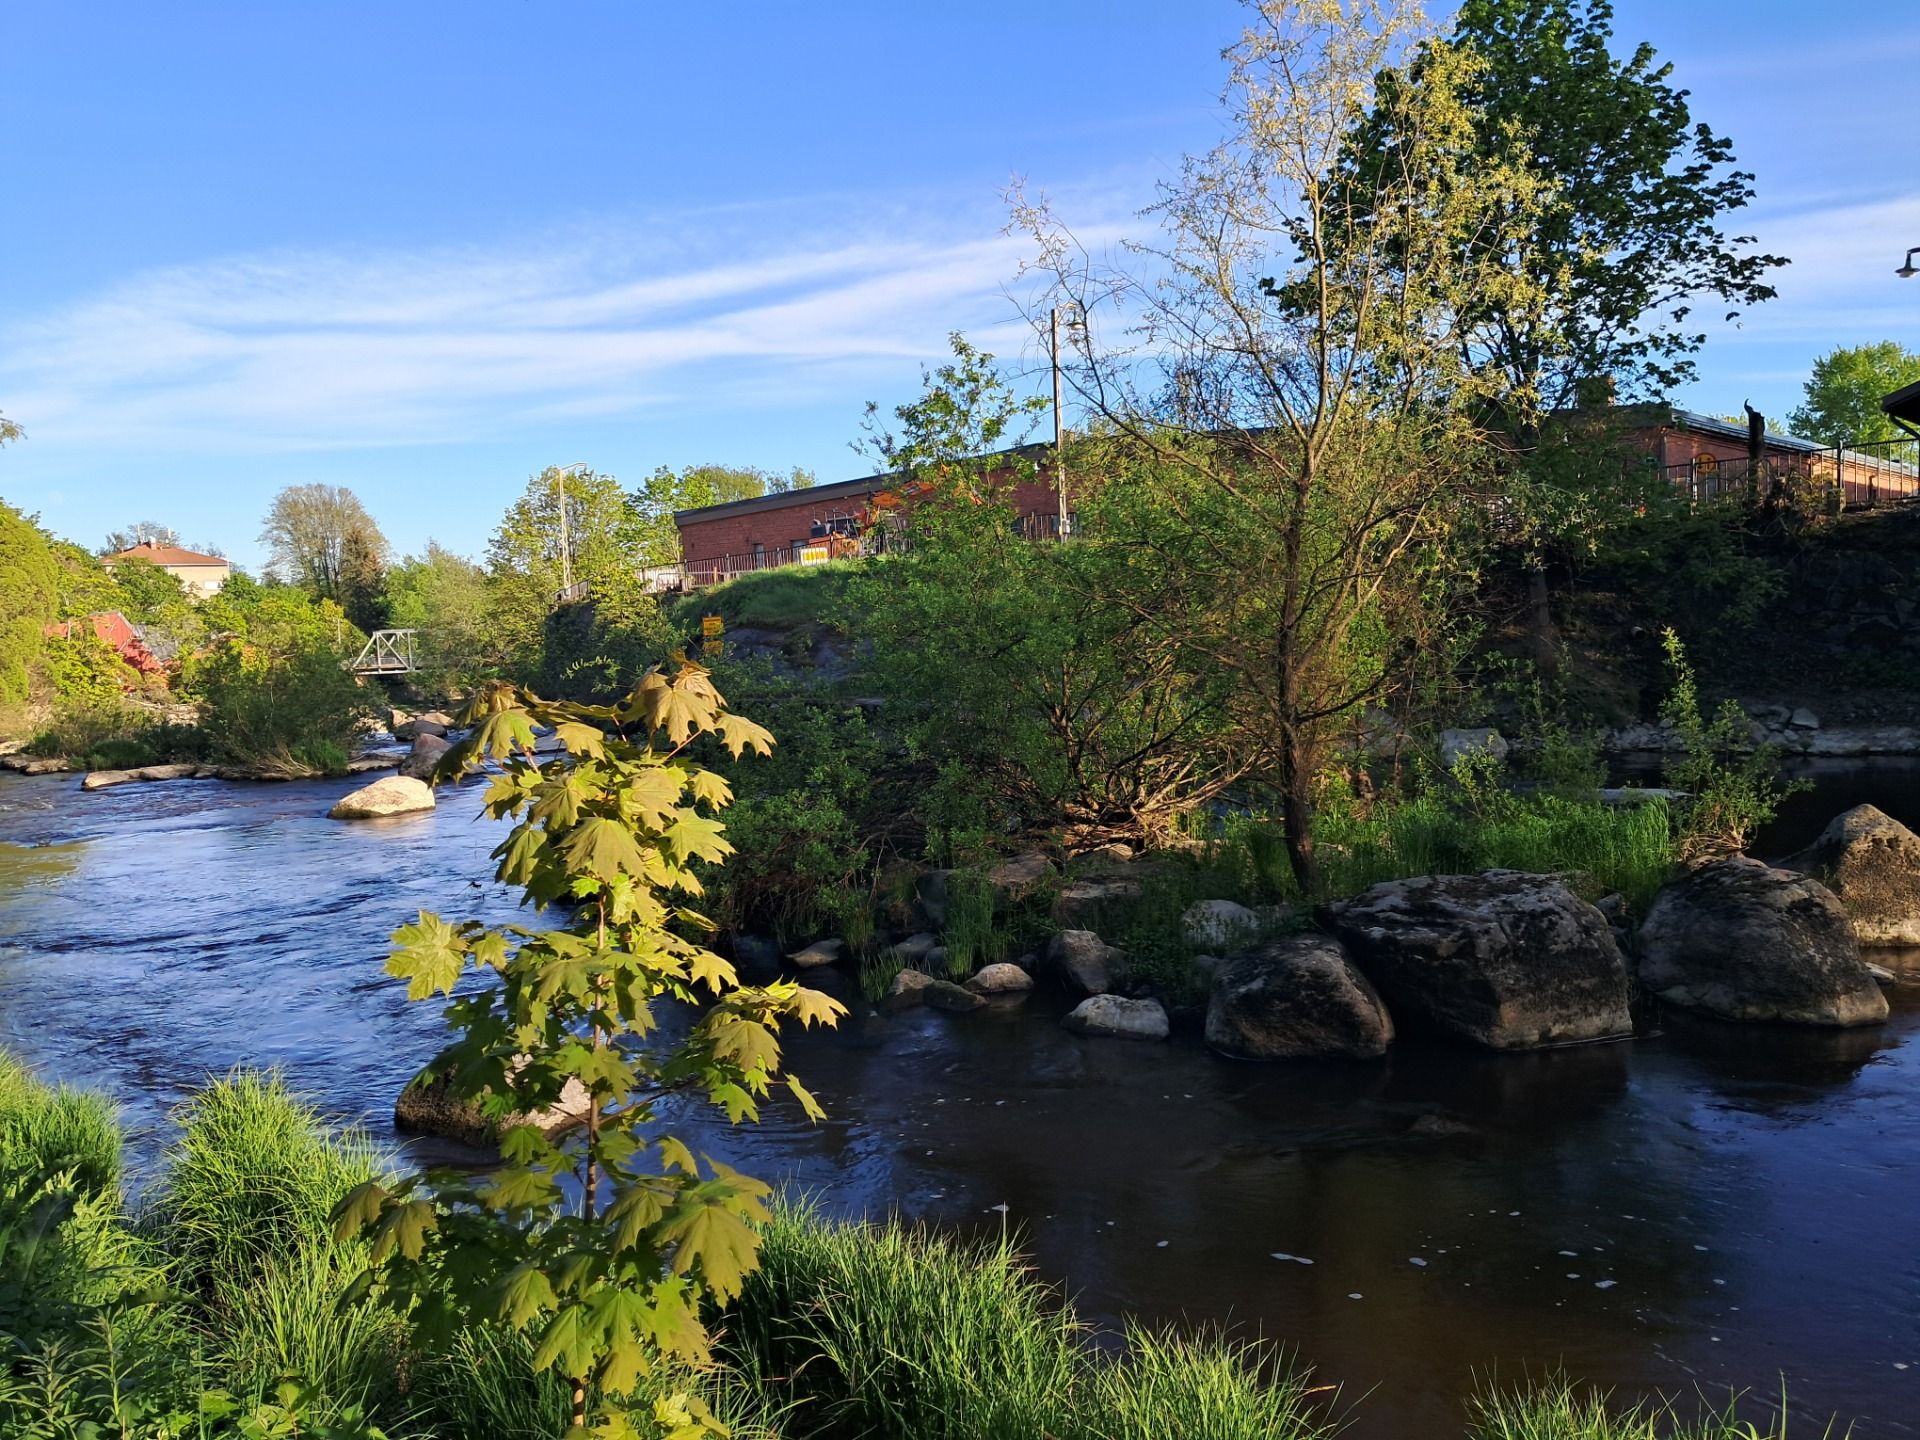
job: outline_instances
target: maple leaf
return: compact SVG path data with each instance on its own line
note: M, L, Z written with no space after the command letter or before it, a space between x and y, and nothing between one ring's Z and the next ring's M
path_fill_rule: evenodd
M345 1243L376 1223L391 1192L377 1181L367 1181L353 1188L333 1209L334 1236L337 1241Z
M809 1119L819 1123L826 1118L825 1112L816 1099L797 1079L790 1075L784 1078L786 1085L801 1105L803 1111Z
M641 769L624 787L623 803L655 829L664 827L674 812L685 786L685 776L674 766L648 766Z
M714 809L723 808L731 804L734 795L729 782L716 772L696 767L688 778L689 789L697 802Z
M771 732L754 722L738 715L721 715L713 723L712 728L717 731L733 758L737 760L745 749L750 748L762 756L770 754L775 742Z
M535 1372L557 1367L568 1378L583 1379L592 1373L594 1358L593 1338L586 1328L584 1307L577 1302L568 1304L558 1311L543 1333L532 1363Z
M420 911L416 923L397 929L391 937L394 948L385 966L386 973L408 981L408 999L413 1000L425 999L437 992L450 995L465 967L467 952L466 944L454 927L430 912Z
M596 727L579 722L562 720L554 725L556 737L569 753L578 756L603 757L606 752L604 733Z
M724 1304L739 1295L745 1275L755 1269L759 1237L719 1198L688 1203L680 1214L669 1218L663 1238L676 1245L671 1266L676 1274L687 1275L697 1266L707 1288Z
M530 1322L557 1304L557 1297L544 1272L530 1263L524 1263L508 1271L496 1285L496 1315L516 1329L525 1329Z
M723 839L725 828L721 823L688 810L676 811L678 817L665 833L665 841L675 849L683 860L696 857L715 862L723 861L734 848Z
M627 829L616 821L601 817L584 820L569 834L563 847L563 858L570 869L585 872L603 881L612 881L622 869L638 874L644 872L644 858Z
M438 1228L438 1218L431 1201L424 1199L414 1199L386 1209L374 1234L372 1257L376 1263L383 1260L396 1249L409 1260L417 1260L423 1252L427 1233Z

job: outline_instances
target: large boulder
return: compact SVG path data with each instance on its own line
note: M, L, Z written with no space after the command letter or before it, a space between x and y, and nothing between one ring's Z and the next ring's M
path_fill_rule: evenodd
M1856 939L1863 945L1920 946L1920 836L1871 804L1861 804L1834 818L1811 847L1783 862L1785 868L1811 873L1833 891L1850 915Z
M1616 1037L1631 1033L1627 970L1607 919L1553 876L1494 870L1478 875L1421 877L1378 884L1356 898L1323 906L1320 914L1402 1024L1418 1025L1504 1051Z
M898 1011L924 1004L926 1000L926 990L935 983L932 977L920 971L910 968L902 968L895 976L885 996L878 1003L880 1009L888 1011Z
M1062 930L1086 930L1119 917L1140 899L1143 888L1138 880L1127 878L1075 880L1062 887L1056 895L1052 909L1053 922Z
M1449 729L1441 731L1438 737L1439 760L1443 768L1450 769L1461 760L1474 755L1485 754L1495 761L1505 760L1510 752L1509 744L1497 730L1487 727Z
M1063 1026L1074 1033L1090 1036L1153 1040L1165 1040L1169 1033L1169 1022L1165 1010L1158 1001L1150 999L1132 999L1110 994L1101 994L1088 997L1062 1020Z
M1304 935L1240 952L1216 972L1205 1023L1205 1039L1211 1048L1230 1057L1263 1060L1317 1057L1374 1058L1384 1053L1394 1037L1393 1022L1373 985L1354 967L1338 942L1324 935Z
M796 951L789 953L787 957L797 968L809 969L836 964L845 956L845 942L838 938L830 938L816 941Z
M423 733L414 738L409 755L399 765L399 775L415 779L430 782L442 757L453 748L451 742L440 736Z
M477 1147L496 1146L500 1134L513 1126L531 1122L550 1136L586 1122L592 1106L591 1095L577 1078L568 1077L558 1101L545 1109L532 1113L514 1112L499 1120L488 1118L479 1100L454 1096L450 1075L424 1082L418 1079L409 1084L395 1102L395 1126L403 1131L447 1137Z
M1808 875L1737 856L1703 864L1661 891L1639 933L1641 985L1669 1003L1738 1021L1768 1021L1833 1026L1871 1025L1888 1017L1888 1004L1862 959L1846 909L1832 892Z
M1054 878L1057 869L1044 854L1033 852L1011 858L992 868L987 874L987 882L1001 902L1017 901Z
M330 818L351 820L381 818L435 809L435 798L431 789L422 780L395 775L385 777L346 795L329 812Z
M1114 952L1096 933L1084 930L1066 930L1052 937L1046 952L1046 964L1070 992L1084 996L1103 994L1112 988L1111 960Z
M949 981L931 978L918 991L922 1003L932 1008L953 1013L966 1013L982 1008L987 1002L982 996Z
M1184 938L1189 946L1218 951L1236 950L1251 943L1261 927L1260 917L1252 909L1229 900L1215 899L1195 902L1182 914L1181 923Z

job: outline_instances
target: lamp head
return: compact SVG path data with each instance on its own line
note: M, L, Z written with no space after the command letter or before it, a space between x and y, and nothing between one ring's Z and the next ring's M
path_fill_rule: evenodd
M1901 278L1911 278L1915 275L1920 273L1920 267L1916 267L1914 263L1915 254L1920 254L1920 247L1914 247L1907 251L1903 265L1896 270L1895 274Z

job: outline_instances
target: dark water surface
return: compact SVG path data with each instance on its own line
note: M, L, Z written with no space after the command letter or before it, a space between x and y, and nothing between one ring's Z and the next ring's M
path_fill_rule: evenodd
M1069 1037L1044 1002L960 1018L923 1011L792 1044L793 1063L831 1112L819 1128L776 1110L760 1128L706 1133L707 1149L764 1177L797 1180L842 1213L900 1212L972 1228L1019 1227L1045 1277L1068 1286L1088 1316L1223 1322L1288 1343L1352 1404L1358 1440L1458 1434L1459 1398L1487 1373L1510 1379L1553 1366L1627 1391L1789 1387L1797 1415L1853 1419L1859 1438L1920 1435L1920 987L1902 988L1887 1026L1837 1035L1671 1022L1656 1038L1521 1057L1407 1045L1381 1065L1238 1066L1212 1058L1189 1036L1162 1046ZM165 1140L165 1109L208 1074L238 1064L276 1064L331 1111L388 1133L392 1097L437 1045L437 1006L410 1006L381 971L388 933L422 907L502 919L511 902L485 878L494 836L469 788L427 816L348 826L322 818L346 781L256 787L188 781L81 794L73 778L0 776L0 1041L49 1074L115 1093L147 1152ZM1791 850L1844 804L1866 798L1919 823L1920 766L1861 781L1858 765L1822 776L1822 796L1797 802L1768 845Z

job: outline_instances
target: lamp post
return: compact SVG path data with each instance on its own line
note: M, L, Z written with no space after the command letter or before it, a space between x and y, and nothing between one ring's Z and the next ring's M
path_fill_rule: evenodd
M1915 254L1920 254L1920 245L1909 249L1906 253L1903 265L1896 270L1895 274L1901 278L1906 279L1920 273L1920 267L1916 267L1914 263Z
M587 462L575 462L558 470L556 476L560 533L561 557L563 585L561 595L563 603L568 598L573 587L569 525L565 480L568 475L588 468Z

